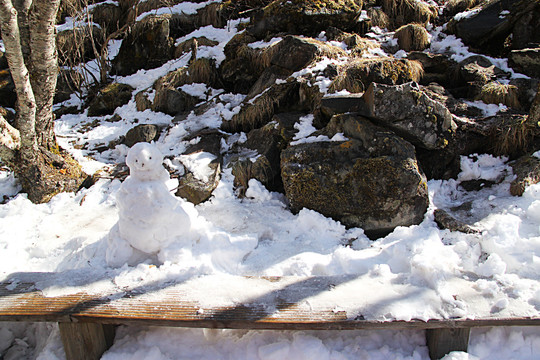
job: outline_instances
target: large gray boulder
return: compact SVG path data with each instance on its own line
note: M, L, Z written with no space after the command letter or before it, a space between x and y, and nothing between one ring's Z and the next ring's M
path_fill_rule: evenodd
M126 146L131 147L137 143L142 142L148 142L157 141L160 135L161 130L158 125L152 124L140 124L128 130L125 136L124 143Z
M372 83L364 95L367 111L365 115L373 119L375 123L379 123L392 129L417 146L429 149L438 149L443 148L447 145L452 134L456 130L456 125L450 112L443 104L427 96L415 82L392 86L382 84Z
M462 39L465 44L475 49L495 53L501 51L504 47L509 45L513 49L521 49L532 43L539 41L540 37L539 32L540 26L538 20L538 15L540 12L540 4L536 1L512 0L495 0L485 2L477 11L466 17L454 19L448 24L448 29Z
M342 133L350 139L346 141L307 143L291 146L284 150L281 155L281 171L286 195L294 212L305 208L312 209L341 222L347 226L363 228L368 236L374 238L390 233L396 226L407 226L420 223L428 206L428 198L426 178L419 169L415 157L414 147L394 133L374 125L368 120L359 116L347 114L333 117L324 132L329 137L336 133Z

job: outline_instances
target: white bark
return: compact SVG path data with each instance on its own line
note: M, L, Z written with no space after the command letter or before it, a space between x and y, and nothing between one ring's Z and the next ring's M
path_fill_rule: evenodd
M38 138L38 144L46 148L50 148L56 145L53 128L53 100L56 87L58 72L58 67L56 45L56 30L55 26L56 18L60 3L60 0L33 0L30 16L30 48L32 76L32 87L34 91L37 106L36 121L36 131Z
M13 5L11 0L0 0L0 21L2 33L2 37L6 51L6 56L15 86L18 100L18 118L17 125L21 138L21 149L25 158L32 157L32 153L37 152L37 147L35 127L36 111L36 103L30 80L28 69L25 64L23 54L19 29L17 12Z

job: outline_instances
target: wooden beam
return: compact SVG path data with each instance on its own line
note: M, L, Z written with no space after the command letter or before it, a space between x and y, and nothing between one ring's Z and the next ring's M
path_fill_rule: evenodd
M306 306L306 298L315 297L319 294L337 291L331 286L351 279L344 277L323 277L301 278L292 277L258 278L233 277L225 280L242 282L240 287L249 293L251 287L258 290L259 297L247 297L242 294L233 294L235 299L231 300L229 290L224 293L201 291L197 286L207 278L202 276L184 284L164 284L157 288L145 288L90 294L85 292L67 293L52 296L37 289L35 283L27 282L14 284L0 282L0 321L27 321L31 322L88 323L207 328L300 330L393 329L445 329L498 326L540 326L540 317L522 317L502 318L498 317L447 319L392 321L369 319L342 311L335 311L341 302L354 303L362 300L363 292L347 293L347 297L341 297L320 306ZM206 283L213 284L222 279L210 278Z
M436 360L440 359L452 351L462 351L466 352L468 348L469 337L470 333L470 328L444 328L440 329L426 329L426 339L430 357L431 360Z
M66 360L99 360L105 351L112 346L114 338L115 330L113 325L93 323L59 323L60 333L66 355Z

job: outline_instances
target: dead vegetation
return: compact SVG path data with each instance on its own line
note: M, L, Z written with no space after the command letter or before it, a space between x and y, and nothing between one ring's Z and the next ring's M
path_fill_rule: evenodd
M230 121L223 121L221 129L232 133L241 131L248 132L254 129L259 128L270 122L276 111L285 109L290 110L295 107L298 107L300 102L299 95L299 84L296 82L289 82L282 84L276 84L268 88L262 93L244 104L240 112L234 116Z
M433 22L438 16L436 7L421 0L382 0L382 8L392 21L391 22L394 28L411 23L417 23L425 25L429 22Z
M494 146L494 153L497 155L507 155L513 157L517 157L525 154L530 147L535 134L535 129L527 125L526 121L527 117L516 115L504 118L491 135Z
M399 48L408 52L411 51L421 51L429 47L430 43L429 34L425 28L421 24L412 23L403 26L396 30L395 35L398 41Z
M391 85L396 85L411 81L419 82L423 74L423 68L420 62L403 59L383 58L377 58L373 59L367 58L356 59L338 68L338 75L333 81L329 90L332 92L337 92L342 90L346 90L352 93L360 93L365 91L372 82L374 82Z
M482 87L480 93L477 97L477 100L480 100L487 104L503 104L508 107L516 109L520 109L521 107L519 100L519 95L518 88L514 85L505 84L498 82L494 81L488 83Z
M389 28L390 26L390 19L388 15L379 7L372 7L368 9L367 10L367 14L370 19L371 23L371 26L376 26L382 29L383 28Z

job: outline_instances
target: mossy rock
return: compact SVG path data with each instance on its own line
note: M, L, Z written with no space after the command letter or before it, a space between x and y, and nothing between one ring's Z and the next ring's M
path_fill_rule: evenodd
M270 65L270 60L275 46L262 49L254 49L248 45L257 39L245 31L234 36L225 47L224 51L226 58L222 63L219 69L224 83L225 89L232 92L247 94L262 74Z
M88 116L97 116L110 115L114 113L115 109L128 103L131 99L134 88L126 84L117 83L113 83L100 90L94 99L90 102L88 110Z
M261 128L253 130L247 134L247 141L242 144L242 150L245 148L253 150L258 154L255 160L245 158L240 155L233 155L232 166L232 172L235 178L234 183L236 189L239 195L243 195L248 186L249 179L255 179L259 181L269 190L283 192L283 185L281 180L280 165L280 155L281 151L286 145L287 141L281 134L282 128L277 124L272 122Z
M393 129L415 145L430 150L446 148L457 128L452 115L445 105L431 98L415 83L408 83L394 86L372 83L364 95L366 113L374 122Z
M540 161L537 157L531 156L524 156L513 162L511 164L513 172L516 177L512 182L510 188L510 193L514 196L521 196L524 192L527 187L531 185L536 184L540 181Z
M335 59L346 54L342 49L325 43L315 39L289 35L274 46L270 59L270 64L282 67L292 72L300 70L320 59L324 57Z
M281 157L281 171L286 195L294 212L306 208L311 209L341 222L348 227L362 227L368 236L375 238L389 233L397 226L407 226L420 223L428 206L427 185L425 177L418 168L415 158L413 146L390 131L385 130L372 124L364 118L351 115L341 115L333 118L327 130L329 137L336 131L343 132L349 141L309 143L292 146L283 151Z
M175 15L165 14L167 15L151 15L147 16L141 21L136 23L122 42L118 55L112 60L112 73L123 76L132 74L141 69L148 69L157 68L173 58L174 51L174 42L171 36L170 28L171 24L177 16Z
M280 32L286 32L292 34L314 36L331 26L347 30L354 28L356 25L356 20L362 8L362 0L312 0L308 1L296 0L289 1L281 0L276 0L265 7L261 19L254 21L252 27L248 30L258 38L261 39L271 34L276 34Z
M148 142L157 141L161 133L161 129L157 125L153 124L140 124L132 128L128 131L125 136L124 143L126 146L131 147L137 143L142 142Z

